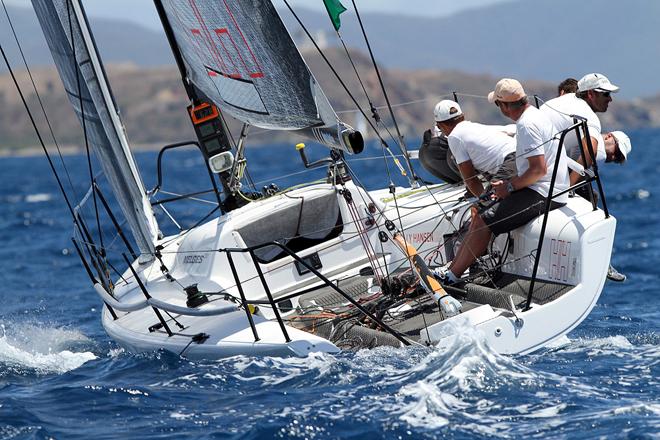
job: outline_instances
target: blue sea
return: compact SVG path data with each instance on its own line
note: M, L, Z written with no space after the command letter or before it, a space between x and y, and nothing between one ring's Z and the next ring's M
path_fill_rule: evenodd
M639 130L630 133L634 148L627 166L607 165L602 168L609 208L619 221L612 259L614 266L629 277L625 283L607 282L597 305L585 322L555 345L526 356L500 356L487 346L477 333L464 332L443 348L381 348L298 359L235 357L218 361L193 361L165 352L134 354L121 349L105 334L100 321L101 302L94 292L70 241L73 229L68 212L44 157L0 158L0 439L117 439L290 438L301 439L356 438L437 438L460 439L485 438L660 438L660 195L656 189L660 166L660 130ZM323 177L323 171L303 172L298 156L290 145L249 150L251 175L258 188L273 182L282 187ZM175 193L206 188L200 160L193 150L167 153L163 188ZM397 170L388 162L390 176L381 159L351 161L369 187L386 186ZM66 156L66 165L75 194L82 196L90 179L84 156ZM147 187L155 185L156 152L137 154ZM189 225L210 208L202 204L172 210L181 223ZM322 149L310 149L310 159L322 158ZM58 164L68 189L70 180ZM374 148L365 155L379 157Z

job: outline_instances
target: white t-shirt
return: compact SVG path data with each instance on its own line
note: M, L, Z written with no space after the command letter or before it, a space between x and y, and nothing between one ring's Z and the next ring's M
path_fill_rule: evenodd
M601 132L601 124L599 118L590 107L587 102L579 98L573 92L547 101L540 109L548 116L552 123L556 134L574 124L572 114L586 118L590 136L596 139L598 143L596 154L596 160L600 162L606 159L605 147ZM574 130L566 134L564 142L564 146L568 156L575 160L581 157L578 140Z
M490 126L468 121L463 121L455 126L448 138L449 147L458 165L469 160L477 171L493 174L500 168L506 155L516 152L515 140L503 132L501 126Z
M516 164L519 177L530 167L527 158L544 154L547 168L547 173L536 182L529 187L545 197L548 195L558 147L558 140L553 139L555 133L552 123L545 113L530 105L523 113L516 123ZM566 152L562 149L560 153L560 159L553 194L566 190L569 186L569 178ZM565 204L569 197L565 194L552 200Z

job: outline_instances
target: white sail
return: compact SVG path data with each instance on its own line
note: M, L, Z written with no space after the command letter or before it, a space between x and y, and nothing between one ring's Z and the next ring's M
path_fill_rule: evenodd
M125 217L144 260L151 259L154 251L154 241L157 237L158 229L146 192L129 147L127 138L88 25L84 10L79 0L32 0L33 6L38 18L67 93L75 111L79 118L84 120L89 142L98 159Z

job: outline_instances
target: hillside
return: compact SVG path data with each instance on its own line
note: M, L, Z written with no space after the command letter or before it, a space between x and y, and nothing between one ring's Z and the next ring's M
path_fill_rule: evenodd
M108 74L131 142L135 144L161 144L194 138L185 109L188 103L175 67L161 67L143 68L125 64L108 66ZM399 125L406 138L416 140L425 129L432 124L432 109L435 102L448 96L453 91L481 97L460 96L459 98L469 119L486 123L507 123L493 105L489 105L483 97L491 90L497 78L486 75L473 75L455 71L422 70L416 71L382 69L382 73ZM57 139L61 145L82 145L80 125L76 119L54 68L37 69L33 73ZM37 139L9 76L0 75L0 149L14 149L37 145ZM602 118L604 129L650 127L660 126L660 96L644 100L626 101L616 99ZM355 126L361 125L351 100L332 76L322 60L312 51L303 53L335 108L344 120ZM367 102L349 64L340 52L331 50L327 53L333 64L341 74L352 93L359 99L364 108L368 109ZM376 107L385 103L379 88L377 78L364 54L353 53L358 70L362 73L366 89ZM20 82L39 123L46 142L52 142L27 76L22 72ZM555 83L531 81L524 81L529 93L550 99L555 93ZM251 139L252 144L286 139L285 134L267 134L262 130L253 129ZM390 121L388 110L384 107L379 111L384 121Z
M558 82L569 76L578 77L589 72L602 72L622 87L621 95L627 98L654 96L660 92L660 44L660 28L657 24L660 13L660 0L532 0L513 0L504 3L468 10L443 18L429 18L377 13L363 13L362 18L376 57L383 66L392 69L419 70L456 70L477 75L509 76ZM146 67L172 64L172 58L163 32L123 20L89 18L105 63L129 62ZM51 59L32 10L10 5L9 12L31 65L51 65ZM296 12L314 35L323 30L327 44L338 44L326 14L297 7ZM343 14L341 32L349 46L366 50L361 33L349 2L345 2L350 11ZM0 15L0 43L11 54L17 54L5 19ZM306 40L288 10L281 10L281 16L298 41L303 44ZM148 14L148 8L141 4L134 7L136 14ZM0 63L0 73L5 67Z

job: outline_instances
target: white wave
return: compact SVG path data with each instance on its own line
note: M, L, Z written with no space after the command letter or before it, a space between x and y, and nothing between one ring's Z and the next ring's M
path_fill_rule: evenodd
M88 361L96 359L96 355L88 351L72 351L74 346L90 341L80 331L23 324L14 324L10 325L2 324L0 335L0 363L21 370L34 370L40 373L63 373L79 367Z
M656 416L660 416L660 404L650 404L641 403L637 404L634 404L613 409L611 412L615 415L624 414L639 413L643 414L648 413L652 414Z
M567 408L567 405L562 403L563 404L559 404L543 408L526 415L531 418L552 418L558 416L561 412Z
M178 411L176 411L169 414L169 417L178 420L184 421L190 419L194 417L194 414L185 414Z
M564 347L570 345L572 341L567 335L563 335L551 341L545 345L545 348L551 349L555 349Z
M531 369L516 361L513 357L501 355L489 346L483 332L465 322L450 323L454 327L451 331L452 336L446 338L437 346L434 351L415 367L416 370L425 372L425 378L437 382L435 383L447 382L464 391L484 388L493 378L505 377L509 380L524 381L534 380L538 377Z
M475 402L470 397L481 391L492 390L517 383L522 386L541 385L546 379L519 362L514 358L498 354L487 344L485 335L466 323L458 323L450 332L454 335L447 338L437 347L398 378L401 386L390 411L398 415L399 419L413 426L438 428L448 425L459 414L461 418L473 419L476 413L481 420L470 428L462 427L480 435L495 435L502 432L502 426L496 426L497 418L490 418L485 412L497 407L498 403L485 399Z
M616 335L603 338L588 339L584 338L577 339L561 350L566 353L587 352L587 354L591 356L602 355L608 355L625 356L625 352L635 348L635 347L625 336L619 335Z
M121 347L117 347L119 348L113 348L109 350L108 355L108 356L112 358L116 358L121 356L126 353L125 349Z
M324 353L310 353L307 357L303 358L292 357L286 358L276 358L272 357L256 358L241 356L233 357L230 361L238 373L233 375L236 379L247 382L256 381L261 382L262 386L267 386L280 385L303 375L314 373L314 378L320 378L329 374L332 370L332 366L336 363L336 359L331 355ZM265 375L256 375L250 374L252 370L263 372L267 371L271 374Z
M39 203L49 201L53 198L53 194L43 193L38 193L34 194L30 194L25 197L25 202L30 203Z

